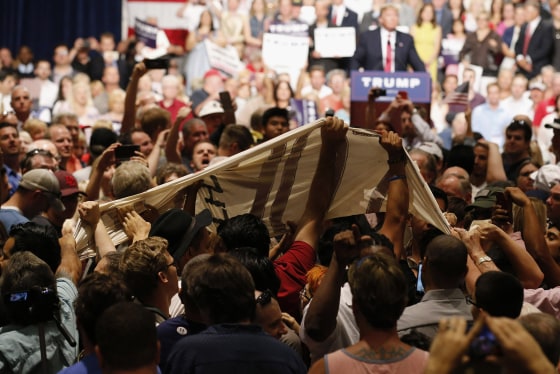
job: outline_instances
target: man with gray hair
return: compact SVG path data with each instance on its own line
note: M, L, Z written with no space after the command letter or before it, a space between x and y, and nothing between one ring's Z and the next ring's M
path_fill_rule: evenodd
M116 199L118 199L134 195L146 191L152 187L151 175L147 167L139 161L128 161L121 164L115 171L112 180L113 193Z

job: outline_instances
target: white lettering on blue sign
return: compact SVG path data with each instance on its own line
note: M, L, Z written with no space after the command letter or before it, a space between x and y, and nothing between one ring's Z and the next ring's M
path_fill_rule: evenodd
M389 77L361 77L363 87L367 88L374 87L383 88L412 89L420 86L421 82L420 78L411 77L413 78L403 77L399 78Z

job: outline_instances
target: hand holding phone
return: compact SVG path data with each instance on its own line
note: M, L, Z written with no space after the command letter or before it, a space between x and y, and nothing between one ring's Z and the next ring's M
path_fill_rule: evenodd
M233 109L232 100L229 92L227 91L221 91L223 92L219 92L219 95L220 101L224 110L225 111Z
M130 158L136 155L135 153L136 151L140 151L140 146L136 145L121 145L115 149L115 158L117 162L121 162L130 160Z
M144 63L147 69L168 69L169 67L169 61L171 61L167 58L160 58L156 59L148 59L144 60Z
M502 221L506 219L508 223L513 223L512 207L512 203L510 199L506 196L504 192L498 192L495 194L496 198L496 205L499 205L501 210L505 211L505 216L501 215L502 214L496 215L496 209L494 209L493 216L492 220ZM499 218L504 216L504 219Z

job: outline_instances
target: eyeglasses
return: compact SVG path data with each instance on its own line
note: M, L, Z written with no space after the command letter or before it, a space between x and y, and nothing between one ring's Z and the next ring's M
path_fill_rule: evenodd
M171 263L166 265L166 269L167 269L172 266L176 268L177 270L178 268L178 266L175 260Z
M474 306L478 308L480 308L480 307L473 299L470 295L469 295L465 297L467 304L473 305Z
M524 120L513 120L510 124L510 125L513 124L517 124L523 126L527 126L531 127L531 124Z
M49 157L58 161L60 161L60 157L54 155L49 151L44 149L40 149L36 148L38 149L34 149L26 153L25 158L28 159L36 155L40 155Z
M50 151L42 149L36 148L26 153L26 157L31 157L38 154L51 157L53 158L55 157Z
M270 303L272 298L272 294L270 290L266 290L260 294L256 299L256 303L262 306L264 306Z

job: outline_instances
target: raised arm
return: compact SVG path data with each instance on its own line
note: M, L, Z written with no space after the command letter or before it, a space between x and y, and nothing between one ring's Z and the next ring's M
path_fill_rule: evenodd
M480 242L480 231L476 230L472 230L468 232L463 229L456 229L455 230L458 234L461 240L467 248L468 254L470 258L475 265L478 270L482 273L489 271L500 271L500 270L491 259L489 262L486 258L486 252L484 251ZM484 258L484 262L480 260Z
M512 201L523 209L523 227L522 236L527 249L538 265L544 274L544 278L548 286L552 288L560 285L560 266L553 258L548 248L545 238L545 232L543 227L539 224L540 220L538 219L535 211L529 198L518 188L510 187L506 189L506 194L510 197Z
M393 244L396 258L400 259L403 252L403 240L404 232L408 215L409 199L409 191L406 178L405 167L407 159L402 144L402 140L395 132L383 132L380 143L389 155L387 161L389 168L387 175L389 184L387 196L386 215L380 233L385 235Z
M480 143L487 144L488 148L488 158L486 178L487 183L490 183L498 181L506 181L507 177L505 172L501 155L497 144L481 139L477 141Z
M306 283L306 275L316 262L316 250L319 238L322 232L325 216L330 206L336 187L338 178L336 164L337 159L345 155L346 134L347 128L342 120L335 117L328 117L321 129L322 143L317 167L310 186L308 198L304 212L297 225L294 237L294 242L284 254L274 261L275 270L281 281L278 297L279 302L283 310L295 316L299 315L299 293Z
M91 227L94 232L94 236L97 256L97 261L104 257L107 253L117 251L102 221L100 224L100 211L98 202L91 201L87 201L78 205L78 211L81 219Z
M63 234L59 241L61 249L61 261L56 271L55 276L57 277L63 277L71 279L75 285L77 285L82 275L82 265L76 251L76 243L73 234L72 226L68 225L63 227L62 234Z
M181 156L178 150L179 133L181 124L184 120L190 114L191 110L189 107L184 107L179 110L176 119L169 133L165 147L165 155L168 163L177 163L181 164L182 162Z
M482 241L489 241L495 243L507 257L512 265L516 275L525 288L538 288L542 282L544 275L535 261L527 251L518 244L503 230L493 224L487 223L481 223L479 228Z
M342 120L335 117L326 117L326 124L322 126L321 131L322 146L321 146L318 164L310 187L308 200L303 215L298 224L295 235L295 241L304 241L312 247L317 248L318 239L322 231L322 227L325 216L330 206L335 190L338 176L334 166L338 157L342 157L341 152L345 143L347 128Z
M153 178L156 174L161 154L162 149L164 149L165 143L170 131L169 129L159 132L156 141L151 152L147 157L148 167L150 171L150 174Z
M302 334L302 339L309 347L314 356L320 356L323 352L313 352L313 346L307 338L311 338L313 342L323 342L332 334L336 327L339 307L341 287L344 285L346 278L346 267L351 264L353 260L359 256L359 249L358 245L360 238L357 227L354 224L353 231L347 230L337 233L333 240L333 247L334 251L327 271L313 297L309 304L307 312L304 319Z
M115 164L115 157L114 152L117 147L120 146L120 143L114 143L105 150L94 162L92 166L92 170L88 184L86 188L86 195L88 201L94 201L98 199L104 172L111 166Z
M401 108L407 107L411 114L411 120L415 128L417 136L424 142L431 142L435 143L440 146L443 146L443 143L440 137L435 133L433 131L429 124L417 113L412 102L409 100L403 100L399 99Z
M124 113L122 122L121 133L126 133L135 127L136 115L136 100L138 88L138 84L139 80L147 71L147 70L143 62L139 62L134 66L126 92Z
M223 123L227 126L232 124L236 124L236 119L235 115L236 105L233 99L230 94L229 99L229 103L228 100L222 100L222 99L221 95L219 100L224 110L224 121Z

